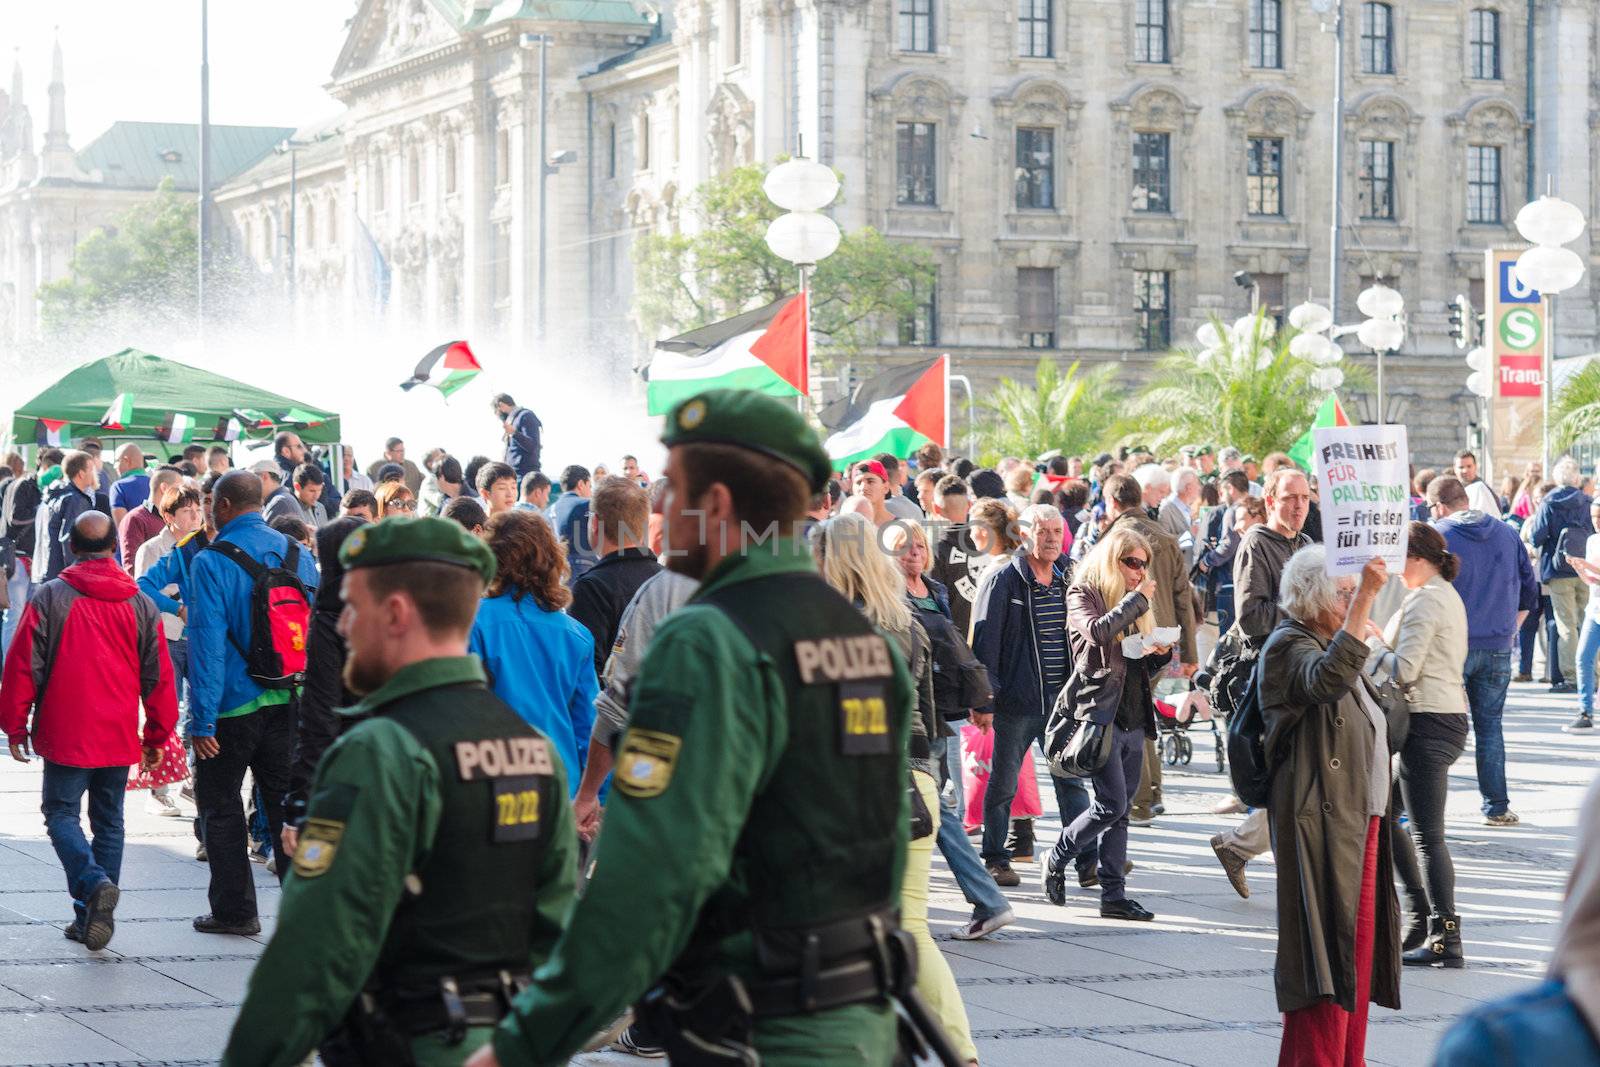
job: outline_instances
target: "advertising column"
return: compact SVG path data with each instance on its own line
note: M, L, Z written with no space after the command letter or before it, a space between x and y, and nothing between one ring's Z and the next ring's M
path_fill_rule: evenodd
M1485 343L1490 352L1492 383L1489 451L1491 463L1486 477L1494 478L1508 472L1520 475L1527 463L1542 459L1544 364L1547 310L1540 293L1525 286L1517 277L1514 266L1521 250L1496 249L1487 251Z

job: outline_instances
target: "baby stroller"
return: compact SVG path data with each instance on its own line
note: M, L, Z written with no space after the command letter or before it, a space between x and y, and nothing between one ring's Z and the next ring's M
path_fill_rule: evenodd
M1205 724L1211 732L1218 772L1225 772L1225 749L1223 735L1213 714L1210 698L1204 689L1196 687L1178 696L1176 704L1158 698L1155 702L1159 752L1168 766L1189 765L1193 756L1193 743L1188 735L1191 726L1197 722Z

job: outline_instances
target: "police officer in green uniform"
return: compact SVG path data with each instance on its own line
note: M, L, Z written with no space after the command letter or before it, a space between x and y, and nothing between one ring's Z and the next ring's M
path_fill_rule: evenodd
M484 669L465 649L478 602L496 567L490 548L448 519L393 519L353 532L342 546L344 611L339 626L349 645L345 683L364 699L343 713L353 721L322 758L283 891L276 931L256 967L222 1062L229 1067L290 1067L320 1045L324 1064L457 1065L485 1041L557 939L576 881L576 838L562 765L547 740L486 688Z
M798 534L810 497L830 477L830 463L814 432L793 408L757 393L713 389L679 403L667 417L667 557L670 568L702 580L690 602L659 624L636 680L591 879L555 949L472 1066L560 1064L632 1002L674 1064L783 1064L886 1065L898 1059L897 1023L891 998L910 964L894 915L909 836L905 751L916 698L905 665L863 614L820 579Z

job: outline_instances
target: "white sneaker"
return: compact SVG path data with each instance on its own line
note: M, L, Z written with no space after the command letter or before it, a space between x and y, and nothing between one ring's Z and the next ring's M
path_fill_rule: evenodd
M166 793L152 792L146 807L148 813L170 817L179 818L185 817L183 812L172 798Z
M975 916L964 927L952 932L951 937L956 940L969 941L980 939L1014 922L1016 917L1012 908L1008 907L1001 911L981 919Z

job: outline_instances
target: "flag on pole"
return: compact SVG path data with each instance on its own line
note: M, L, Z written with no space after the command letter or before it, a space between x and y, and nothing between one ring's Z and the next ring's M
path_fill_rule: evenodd
M70 442L69 423L65 420L59 420L40 418L36 420L35 442L38 446L62 447Z
M274 421L265 414L254 409L235 409L234 413L245 429L256 430L271 429Z
M1350 424L1335 394L1330 393L1319 408L1310 429L1288 450L1287 455L1302 471L1310 473L1313 442L1312 429L1326 427L1349 426Z
M885 451L904 458L927 442L948 446L949 416L949 357L947 353L931 360L888 371L864 382L854 396L830 404L818 416L830 433L824 444L836 469Z
M219 419L212 433L212 439L220 441L232 442L238 440L242 434L244 427L238 418L225 416Z
M392 271L373 235L364 222L358 219L361 237L357 254L356 269L368 294L373 310L380 312L386 307L390 297L392 278Z
M133 399L128 393L119 393L101 417L99 424L101 429L119 431L126 430L133 419Z
M466 340L459 340L442 344L429 351L417 365L410 379L400 384L400 388L407 391L419 385L433 385L447 398L463 387L482 371Z
M320 425L323 421L317 416L298 408L291 408L283 413L276 421L280 424L290 425L299 428L305 428Z
M766 306L657 343L655 356L646 371L649 414L665 414L674 404L698 392L718 388L750 389L772 396L808 395L809 380L809 346L805 295L783 298Z
M159 439L168 443L190 443L195 439L196 425L194 418L187 414L174 412L168 415L156 429L156 434Z

